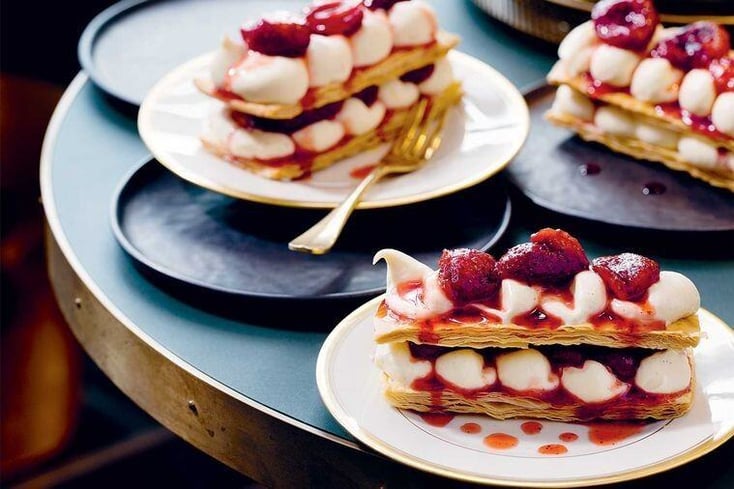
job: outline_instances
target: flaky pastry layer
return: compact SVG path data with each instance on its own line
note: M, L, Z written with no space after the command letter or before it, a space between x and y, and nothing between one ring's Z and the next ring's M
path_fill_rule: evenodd
M644 102L625 92L611 92L591 95L591 98L602 101L635 114L641 115L658 122L660 126L683 134L696 136L707 140L717 145L734 151L734 138L723 136L719 138L710 137L694 131L679 118L667 116L656 109L654 104ZM548 82L554 85L567 85L583 94L587 94L587 80L583 74L573 77L567 76L562 67L562 62L558 61L551 70L547 77Z
M440 395L440 406L435 405L438 400L437 394L428 391L417 391L397 383L384 375L384 394L389 403L397 408L421 412L447 412L461 414L484 414L497 419L524 418L535 418L566 422L598 420L623 420L668 419L681 416L690 409L693 398L693 378L689 389L677 395L660 395L654 405L650 399L644 404L625 399L604 403L603 409L595 410L580 402L574 405L557 406L545 401L518 394L511 394L503 392L490 392L469 398L450 390L443 390Z
M375 342L380 343L402 342L407 341L419 344L423 343L451 347L485 348L489 347L512 348L526 348L533 345L578 345L585 344L616 348L636 347L656 349L680 349L696 346L700 338L700 327L697 315L692 315L670 324L663 330L657 330L633 332L616 330L612 324L601 328L588 323L576 325L563 325L555 329L543 328L531 328L515 324L487 323L460 323L447 320L432 320L430 332L425 330L422 323L408 320L401 320L389 315L382 318L375 318Z
M308 105L298 104L269 104L250 102L240 99L232 99L221 95L211 79L199 78L194 81L199 90L226 103L234 110L264 118L277 119L292 119L304 111L320 107L330 103L346 99L351 95L373 85L380 85L397 78L403 74L433 63L443 57L459 43L459 36L444 32L438 32L435 41L429 45L395 50L385 59L368 67L355 69L350 79L343 83L333 83L312 89Z
M716 171L716 169L708 170L699 166L693 165L684 160L677 151L650 144L638 139L604 133L588 122L568 114L550 111L545 114L546 119L555 124L572 130L585 140L600 143L620 153L625 154L637 159L661 163L673 170L686 172L693 177L704 181L713 186L734 191L734 175Z
M394 139L404 125L411 108L396 110L390 117L388 121L377 128L364 134L352 137L345 143L319 154L313 158L312 163L307 166L296 163L286 163L275 165L269 165L265 162L234 156L229 153L226 147L216 141L202 137L202 143L207 150L218 156L226 159L235 164L266 178L281 180L291 180L302 176L306 173L320 170L326 168L339 161L348 157L376 147L383 143ZM440 94L432 97L432 103L442 106L449 106L458 102L462 95L461 85L455 81Z

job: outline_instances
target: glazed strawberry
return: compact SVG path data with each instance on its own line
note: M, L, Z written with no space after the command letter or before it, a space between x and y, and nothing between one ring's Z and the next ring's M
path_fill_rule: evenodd
M707 68L713 60L727 56L730 49L730 38L726 30L714 23L707 21L699 21L684 27L677 34L658 43L651 52L651 56L668 59L672 65L685 71L697 68Z
M307 11L306 18L306 22L313 33L324 35L340 35L349 36L355 33L361 27L363 16L364 15L358 3L347 1L336 1L320 4L312 7Z
M500 283L495 260L490 254L476 250L466 249L456 249L452 250L444 250L439 260L438 282L448 297L456 304L464 304L493 297L499 289Z
M292 18L274 18L272 19L261 19L257 23L245 25L241 29L241 36L250 49L266 55L274 56L299 57L305 54L310 42L310 29L300 19Z
M601 0L594 5L591 15L596 33L600 40L610 45L624 49L639 51L644 50L652 38L659 21L658 14L650 0Z
M498 262L498 269L502 278L512 278L532 284L540 284L549 285L560 284L569 280L578 273L588 268L589 262L581 245L574 237L562 230L545 228L532 235L531 242L515 246L506 252Z
M734 59L727 57L712 60L708 68L714 79L715 85L718 93L721 93L729 91L734 91Z
M600 276L611 293L617 298L624 300L637 300L643 296L649 287L659 280L660 268L657 262L649 258L631 253L624 253L617 255L600 257L593 260L592 269Z
M371 10L375 10L380 9L388 10L396 3L407 0L364 0L363 5L367 8Z
M318 108L303 112L294 118L290 119L271 119L233 112L233 119L243 128L252 128L270 132L274 132L287 134L291 134L309 125L322 120L332 119L336 116L343 106L344 101L337 101Z
M410 82L415 84L419 84L429 78L433 74L435 67L434 63L426 66L410 71L400 76L400 80L404 82Z

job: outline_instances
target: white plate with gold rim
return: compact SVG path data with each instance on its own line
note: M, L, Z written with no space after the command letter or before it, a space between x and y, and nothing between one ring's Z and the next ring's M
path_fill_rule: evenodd
M623 481L658 473L693 460L721 445L734 435L734 334L719 318L702 309L698 315L703 333L701 343L695 348L696 388L691 412L679 418L639 425L606 425L606 431L593 424L560 423L541 420L528 424L528 420L501 421L478 415L462 415L432 418L393 408L382 396L381 373L372 362L373 341L372 317L382 297L378 297L360 307L344 319L330 334L321 348L316 370L318 388L325 405L338 422L358 440L382 454L419 469L451 478L478 483L528 487L577 487ZM504 442L510 442L511 448L499 448Z
M138 113L138 129L143 140L156 159L177 175L205 188L237 198L272 204L297 207L326 208L337 206L358 182L360 170L379 161L388 149L387 144L339 162L304 179L293 181L275 181L256 175L206 151L199 140L206 118L222 104L195 89L193 79L206 73L212 55L208 54L190 61L164 76L148 93ZM485 63L460 52L452 52L448 55L456 77L461 81L465 94L462 103L449 111L441 147L434 157L418 171L383 180L368 191L358 208L377 208L413 203L449 194L481 182L503 169L517 153L526 139L529 128L528 108L520 92L504 77Z

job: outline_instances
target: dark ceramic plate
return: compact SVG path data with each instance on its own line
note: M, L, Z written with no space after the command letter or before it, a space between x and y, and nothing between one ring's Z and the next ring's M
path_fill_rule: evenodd
M228 197L186 182L168 171L155 160L150 160L132 172L122 184L113 202L112 223L114 232L123 249L148 270L172 280L200 288L243 297L290 299L331 299L365 297L384 291L385 269L384 264L372 265L372 258L379 249L389 247L401 250L435 268L442 249L462 247L487 249L499 240L509 224L510 204L502 178L496 178L456 194L422 203L391 208L355 211L335 248L327 255L317 256L290 251L286 243L324 216L329 210L295 209L259 204Z
M671 231L692 231L697 232L734 230L734 193L710 186L683 173L670 170L661 164L641 161L616 153L599 144L586 142L565 129L554 126L542 117L551 104L554 94L554 87L543 86L526 93L531 116L531 129L523 150L510 164L507 169L510 180L535 204L558 213L600 222L636 228Z
M223 35L238 36L238 28L243 21L279 9L297 10L302 7L303 1L291 0L128 0L113 5L96 16L85 29L78 44L78 57L81 65L98 87L118 99L134 105L140 105L149 89L165 74L182 63L199 55L216 49Z

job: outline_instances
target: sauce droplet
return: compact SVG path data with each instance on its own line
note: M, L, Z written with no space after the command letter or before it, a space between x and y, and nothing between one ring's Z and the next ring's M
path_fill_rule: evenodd
M522 423L521 428L524 433L528 435L534 435L540 433L543 427L541 423L536 421L529 421Z
M562 441L567 442L572 442L577 440L579 436L575 433L571 432L564 432L559 435L559 439Z
M588 435L591 442L597 445L606 446L613 445L630 437L641 432L643 428L643 424L625 423L601 423L588 425L590 429Z
M599 174L601 172L601 168L598 164L592 163L586 163L578 166L578 170L581 175L586 176L591 176Z
M476 434L480 432L481 431L481 427L479 424L471 422L467 422L469 423L464 423L460 428L462 432L469 434Z
M448 424L454 419L454 415L450 414L438 413L421 413L420 416L423 420L423 421L432 426L437 427L444 427Z
M667 189L665 185L661 183L657 182L648 182L643 185L642 191L643 195L659 195L664 193Z
M538 448L538 452L545 455L559 455L567 453L568 449L564 445L560 444L546 444L548 445L543 445Z
M484 443L487 447L495 449L504 450L514 448L518 443L518 439L511 435L504 433L492 433L484 438Z

